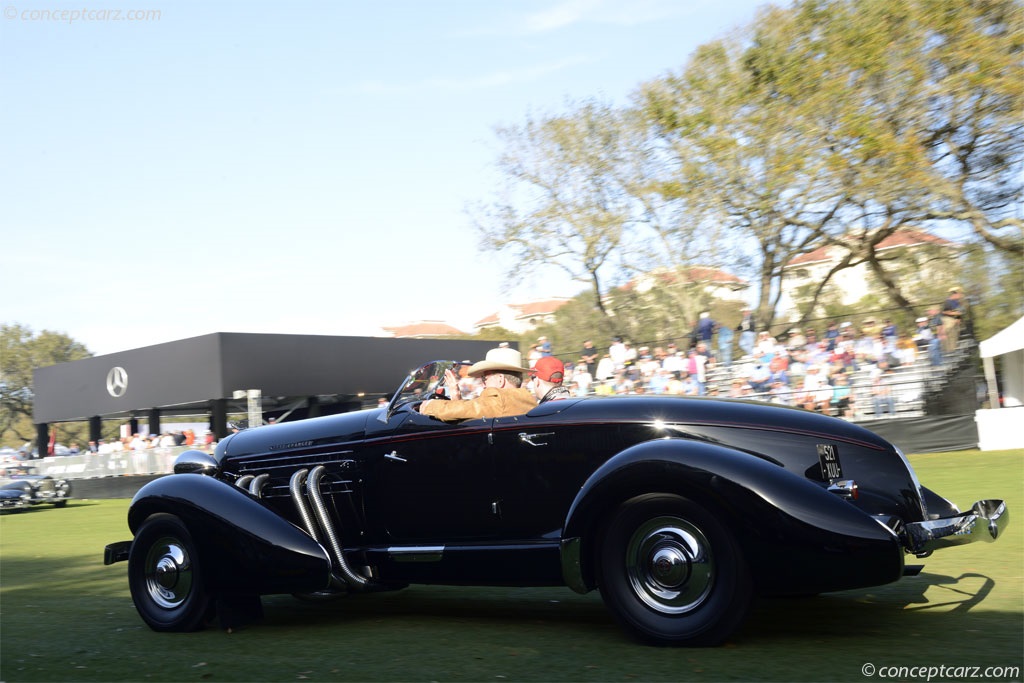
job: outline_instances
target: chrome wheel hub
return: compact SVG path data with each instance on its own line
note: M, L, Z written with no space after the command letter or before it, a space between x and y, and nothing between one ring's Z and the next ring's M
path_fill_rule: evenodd
M670 547L666 547L656 550L651 565L651 576L660 585L667 588L675 588L684 584L689 575L689 567L686 556L676 548Z
M145 583L147 595L158 605L166 609L172 609L178 607L186 600L192 589L193 577L192 565L187 552L183 546L176 538L161 538L152 545L146 559L145 572Z
M630 538L625 559L628 579L635 594L651 609L664 614L681 614L699 607L708 597L713 583L715 568L709 542L699 528L683 519L675 517L659 517L647 521L639 527Z

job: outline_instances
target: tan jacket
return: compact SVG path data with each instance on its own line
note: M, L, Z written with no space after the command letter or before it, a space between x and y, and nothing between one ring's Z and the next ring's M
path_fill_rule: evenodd
M420 405L420 413L427 415L434 416L446 421L479 418L492 418L522 415L537 406L537 400L531 392L524 388L503 388L487 387L478 398L466 400L430 400Z

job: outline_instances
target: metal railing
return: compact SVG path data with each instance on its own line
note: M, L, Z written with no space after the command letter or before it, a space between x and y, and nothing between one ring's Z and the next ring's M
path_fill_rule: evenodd
M140 475L164 474L172 472L174 461L181 452L195 448L184 446L180 447L159 447L133 451L117 451L109 453L85 453L63 456L52 456L24 461L19 464L37 468L37 473L65 479L80 479ZM16 469L19 463L4 463L0 468Z

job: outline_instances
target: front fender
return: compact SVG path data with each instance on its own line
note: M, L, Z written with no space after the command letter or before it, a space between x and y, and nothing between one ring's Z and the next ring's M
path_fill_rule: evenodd
M132 500L128 514L128 526L135 535L146 518L155 513L163 512L175 515L184 522L199 548L200 560L214 590L239 594L260 594L313 592L327 588L330 581L330 560L325 549L301 529L263 505L255 496L231 484L201 474L177 474L156 479L140 489Z
M680 439L657 439L632 446L605 462L582 486L567 515L563 535L563 547L577 557L562 557L566 583L575 588L593 588L593 553L603 525L621 502L646 493L669 493L689 498L713 511L736 534L761 594L822 592L889 583L903 574L903 553L896 535L882 524L827 490L759 457L717 445Z

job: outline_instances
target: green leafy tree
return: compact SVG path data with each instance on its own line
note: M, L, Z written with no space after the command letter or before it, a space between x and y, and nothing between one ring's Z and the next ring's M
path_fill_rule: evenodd
M514 283L550 268L558 269L590 287L592 305L605 315L606 279L613 280L620 267L619 259L628 249L628 228L635 223L635 205L627 190L623 154L625 136L623 114L610 106L587 101L570 114L528 119L523 125L498 128L497 135L505 147L497 163L505 181L495 202L472 209L483 249L510 254L508 277Z
M757 24L755 45L748 52L747 61L752 71L783 95L804 130L820 130L818 155L828 160L822 179L842 190L841 201L825 225L824 238L849 250L832 273L864 263L887 298L913 316L915 293L905 291L900 274L909 264L883 255L878 245L900 228L938 224L961 228L961 238L968 242L980 240L1009 255L1020 255L1022 243L1019 204L1021 196L1022 128L1021 9L1019 2L958 2L910 0L835 0L802 2ZM809 109L799 100L812 81L819 84L813 95L803 97L815 105Z
M498 164L506 180L500 200L478 213L484 248L512 255L510 273L525 277L545 267L558 267L591 286L593 306L637 328L666 329L668 319L689 320L706 306L695 288L663 286L651 296L614 288L642 273L680 274L688 265L726 263L749 273L758 292L757 319L770 326L786 284L786 267L795 256L822 246L838 247L842 257L817 286L802 293L805 316L814 315L838 272L860 266L866 268L885 306L896 305L911 317L926 299L903 273L916 266L891 257L880 245L902 228L951 231L969 252L980 248L1012 278L1024 249L1024 221L1021 216L1024 156L1024 5L1018 0L800 0L789 7L765 7L751 24L727 37L702 45L681 69L641 85L630 107L618 109L588 101L563 115L528 119L525 124L498 130L506 149ZM1020 283L1012 280L1008 296L1018 295Z
M487 341L504 342L517 339L519 335L502 327L489 327L478 330L472 337L473 339ZM451 337L454 338L465 338L463 337Z
M980 340L988 338L1004 329L1024 315L1024 260L981 245L975 245L964 254L959 272L959 283L963 286L969 305L971 323L975 337ZM932 291L932 299L937 302L945 297L945 291Z
M554 354L565 360L575 361L584 341L592 340L597 349L607 349L611 337L614 333L616 317L605 315L594 306L592 292L584 291L561 306L555 313L555 322L539 326L536 330L530 333L529 338L534 340L541 335L547 336L552 342ZM526 351L529 347L529 340L524 340L525 345L521 346Z
M819 244L823 225L843 195L832 185L822 181L826 160L816 153L814 132L803 129L793 111L793 100L750 63L746 39L741 35L703 45L683 70L642 85L635 102L649 122L651 134L671 160L661 187L667 197L685 203L696 225L719 225L730 241L751 253L759 294L758 319L770 323L778 298L783 267L794 256ZM799 89L800 84L788 84L789 88ZM795 68L784 73L794 76Z
M17 324L2 324L0 328L0 417L0 442L7 443L14 439L22 443L34 440L36 435L32 419L34 395L32 369L90 357L92 353L82 344L63 333L44 330L35 335L28 327Z
M761 319L769 321L783 283L783 267L796 254L827 243L843 247L847 253L811 296L814 300L838 271L864 264L890 300L913 314L913 293L904 291L897 272L890 270L878 246L900 228L936 223L965 226L971 236L1013 256L1021 251L1022 94L1020 3L913 0L806 0L788 9L767 8L745 32L703 46L682 71L643 85L636 101L651 121L652 131L679 160L672 168L678 180L664 182L664 192L684 198L702 221L718 220L751 249L761 295L758 306Z
M920 182L931 201L931 216L967 225L977 237L997 250L1018 257L1024 254L1024 222L1020 208L1024 178L1021 173L1024 155L1024 5L1018 0L991 0L964 2L960 0L905 0L908 29L916 40L905 41L900 60L924 64L928 74L918 85L914 123L920 130L920 154L927 170Z

